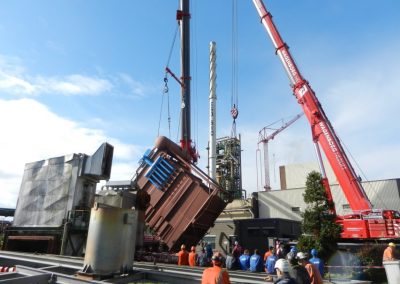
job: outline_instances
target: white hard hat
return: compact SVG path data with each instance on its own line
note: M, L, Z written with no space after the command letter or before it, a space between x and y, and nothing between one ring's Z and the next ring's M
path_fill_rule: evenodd
M303 260L301 259L306 259L307 257L307 255L303 252L298 252L296 256L297 258L298 259Z
M289 272L289 262L287 260L283 259L278 259L275 264L274 268L277 269L278 269L282 272Z

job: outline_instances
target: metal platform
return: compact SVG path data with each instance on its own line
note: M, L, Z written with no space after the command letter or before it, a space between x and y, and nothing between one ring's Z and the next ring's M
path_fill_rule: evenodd
M12 284L27 283L47 284L66 283L75 284L82 283L151 283L192 284L201 282L201 278L204 268L139 262L133 265L133 271L127 275L114 275L113 278L100 280L90 280L80 279L75 276L78 271L82 269L83 265L83 258L75 257L67 257L51 255L39 255L4 251L0 251L0 266L16 266L16 272L12 272L0 273L0 283L8 283ZM239 271L229 271L231 283L253 284L258 283L269 283L264 281L265 274Z

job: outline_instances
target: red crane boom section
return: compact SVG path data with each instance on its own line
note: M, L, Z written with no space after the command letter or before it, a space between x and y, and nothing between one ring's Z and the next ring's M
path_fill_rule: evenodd
M346 197L352 210L354 211L365 210L371 210L372 206L367 196L358 179L352 166L347 157L333 128L325 114L323 109L314 92L307 81L303 78L292 57L286 44L282 39L272 19L272 15L267 11L262 0L253 0L255 6L261 18L262 23L266 29L276 49L276 53L279 57L291 82L294 94L302 108L311 126L314 141L317 141L322 148L331 166Z

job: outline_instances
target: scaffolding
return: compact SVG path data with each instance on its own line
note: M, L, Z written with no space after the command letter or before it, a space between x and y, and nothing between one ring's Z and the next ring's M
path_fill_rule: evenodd
M241 162L241 145L240 134L239 138L233 137L225 137L217 139L216 144L216 179L220 186L229 192L231 198L235 199L239 199L243 198L242 193L242 185Z

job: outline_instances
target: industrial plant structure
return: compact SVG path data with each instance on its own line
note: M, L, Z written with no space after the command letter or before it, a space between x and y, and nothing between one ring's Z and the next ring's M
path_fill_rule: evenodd
M217 139L216 144L216 180L225 190L229 192L230 196L234 199L239 199L243 197L242 181L241 162L241 147L240 134L239 138L233 137L225 137Z

